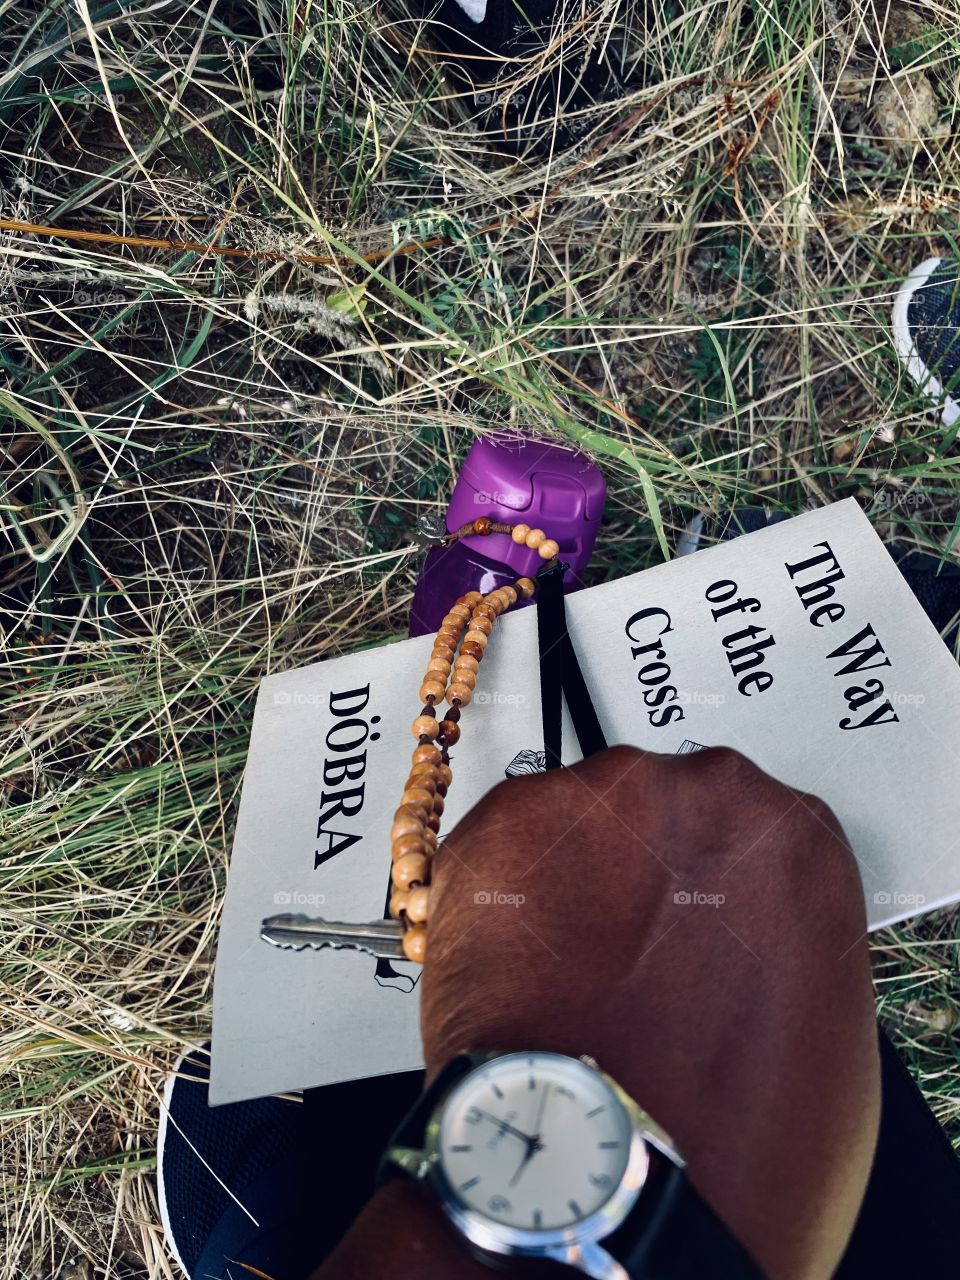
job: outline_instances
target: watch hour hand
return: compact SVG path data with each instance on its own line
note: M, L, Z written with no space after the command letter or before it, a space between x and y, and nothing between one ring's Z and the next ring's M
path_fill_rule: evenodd
M477 1108L478 1113L482 1116L498 1126L502 1130L520 1139L529 1145L532 1142L536 1140L533 1137L519 1130L504 1120L500 1119L489 1113Z
M522 1173L529 1163L536 1151L542 1149L537 1140L530 1142L518 1168L510 1180L508 1185L512 1187L516 1185Z

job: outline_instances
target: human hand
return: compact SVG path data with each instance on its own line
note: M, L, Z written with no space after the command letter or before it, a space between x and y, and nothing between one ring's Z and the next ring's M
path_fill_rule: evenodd
M735 752L723 749L670 758L617 747L565 770L508 781L490 792L451 832L437 856L433 876L428 950L422 982L422 1028L428 1077L462 1049L545 1049L592 1056L671 1134L689 1162L689 1178L773 1278L830 1275L847 1241L868 1176L879 1116L879 1070L862 889L854 860L833 815L822 802L784 787Z

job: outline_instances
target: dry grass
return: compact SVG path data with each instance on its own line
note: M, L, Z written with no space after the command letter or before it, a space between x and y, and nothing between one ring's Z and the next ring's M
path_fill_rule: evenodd
M416 515L440 508L473 433L509 420L588 445L607 468L612 494L594 573L600 579L654 562L693 512L755 501L790 510L858 493L884 536L954 556L956 444L903 382L885 331L892 289L913 261L954 247L960 180L957 128L960 26L952 3L671 3L603 7L604 21L626 23L630 90L576 152L517 162L471 134L464 105L417 25L399 7L289 2L0 1L0 216L24 222L243 248L272 260L87 242L0 230L0 418L5 416L0 597L5 636L0 964L5 1277L167 1277L151 1188L157 1089L178 1048L205 1036L218 912L255 688L263 673L400 635L417 565L407 549ZM881 1014L907 1053L941 1121L960 1134L956 912L946 912L876 938Z

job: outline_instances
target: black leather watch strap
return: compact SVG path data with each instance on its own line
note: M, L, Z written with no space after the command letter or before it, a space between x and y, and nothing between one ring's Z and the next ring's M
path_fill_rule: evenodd
M401 1122L390 1141L378 1168L376 1185L380 1186L402 1172L389 1158L389 1151L395 1147L422 1148L427 1125L441 1098L463 1077L479 1064L481 1057L468 1054L460 1054L447 1064L423 1092L413 1107Z
M634 1280L762 1280L764 1274L733 1234L693 1188L683 1170L658 1153L655 1159L655 1166L636 1206L617 1230L600 1243L623 1266Z

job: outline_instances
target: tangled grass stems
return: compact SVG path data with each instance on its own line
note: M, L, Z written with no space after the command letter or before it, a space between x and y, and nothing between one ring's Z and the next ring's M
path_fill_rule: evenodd
M959 21L948 5L862 0L605 3L600 35L622 32L628 90L573 152L517 158L472 130L469 97L445 72L424 28L396 0L376 9L342 0L321 8L264 0L213 4L0 0L0 314L2 716L0 1030L4 1277L166 1277L151 1174L161 1080L181 1047L205 1040L217 922L256 686L264 673L399 637L417 568L408 550L417 515L440 510L474 434L510 422L589 447L609 475L608 513L592 573L597 581L657 562L693 513L758 502L788 512L855 494L885 539L956 559L956 440L904 382L887 338L890 297L912 263L933 253L957 254ZM878 1008L953 1141L960 1137L956 910L941 911L876 936ZM95 244L9 230L10 223L68 227L118 238Z

